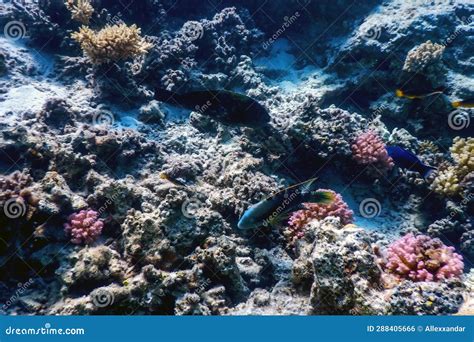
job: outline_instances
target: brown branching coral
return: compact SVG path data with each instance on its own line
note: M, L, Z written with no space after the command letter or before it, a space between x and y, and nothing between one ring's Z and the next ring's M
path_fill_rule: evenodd
M462 187L461 185L465 177L470 173L474 171L474 138L463 139L456 136L450 149L451 155L455 162L455 165L451 165L444 169L440 169L438 174L431 186L432 190L438 193L450 196L456 195L461 191Z
M72 19L73 19L87 25L94 12L94 9L91 4L89 0L66 0L65 4L68 9L71 13Z
M72 38L78 42L84 52L94 64L101 64L107 62L114 62L136 57L145 54L153 46L140 36L141 30L135 25L128 26L124 23L117 25L109 25L97 32L86 26L82 26L79 31L72 34Z

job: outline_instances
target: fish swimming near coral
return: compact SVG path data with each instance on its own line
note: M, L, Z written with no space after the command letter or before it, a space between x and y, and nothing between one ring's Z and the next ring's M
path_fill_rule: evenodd
M263 200L253 205L247 209L238 222L238 228L243 230L256 228L270 224L272 225L281 222L284 218L288 217L291 212L302 209L302 203L308 203L331 204L335 199L335 194L328 191L318 191L314 189L315 178L309 180L292 186L282 190Z
M406 169L420 173L425 179L431 175L431 174L436 168L425 164L413 153L399 146L387 146L386 148L387 152L394 162L398 167Z
M398 97L403 97L414 100L415 99L422 99L435 95L444 93L442 89L439 89L427 92L425 91L411 91L407 90L397 89L394 94Z
M174 185L178 187L187 187L187 184L182 180L178 178L171 177L169 174L162 172L161 174L160 172L159 178L165 180Z
M270 116L267 110L259 103L246 95L240 94L225 90L210 90L194 91L181 94L158 88L155 91L155 99L167 103L177 106L196 111L202 114L208 115L226 124L239 124L252 127L259 127L267 125L270 120Z
M474 108L474 98L470 98L470 99L458 101L452 102L452 106L455 108Z

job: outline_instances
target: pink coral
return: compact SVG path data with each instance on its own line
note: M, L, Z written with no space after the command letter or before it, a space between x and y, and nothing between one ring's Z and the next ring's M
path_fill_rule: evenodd
M354 160L358 163L364 165L375 165L380 168L384 170L389 170L393 168L394 164L392 158L388 154L386 150L385 145L381 138L373 131L370 130L359 135L352 146L352 151Z
M413 281L438 281L460 276L463 272L464 265L462 256L454 252L454 248L444 245L441 240L424 235L414 235L410 233L390 244L386 256L386 262L382 264L386 272L395 276L398 280L409 279Z
M80 212L72 214L68 217L69 222L64 225L66 233L71 234L71 242L77 244L86 243L84 244L89 244L95 241L100 235L102 231L103 227L103 221L98 218L98 213L93 210L81 210Z
M343 199L341 195L331 190L324 189L320 189L317 191L327 191L333 193L335 196L335 200L330 204L305 203L304 206L306 209L296 211L291 216L288 223L289 225L285 233L291 242L304 236L304 226L310 221L315 219L320 220L326 217L331 216L337 217L341 219L341 223L345 225L353 222L353 212Z

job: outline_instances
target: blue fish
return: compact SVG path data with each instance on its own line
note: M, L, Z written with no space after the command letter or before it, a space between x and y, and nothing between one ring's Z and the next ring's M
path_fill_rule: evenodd
M399 146L387 146L386 148L388 155L392 158L394 162L398 167L406 169L417 172L422 175L425 179L430 176L430 175L436 168L425 164L415 155L411 152Z
M301 208L302 203L315 203L328 204L332 203L335 197L333 193L326 191L318 191L313 189L315 178L309 180L292 186L282 190L267 198L253 205L247 209L238 222L238 228L243 230L257 228L261 226L273 225L279 222L286 217L292 212Z

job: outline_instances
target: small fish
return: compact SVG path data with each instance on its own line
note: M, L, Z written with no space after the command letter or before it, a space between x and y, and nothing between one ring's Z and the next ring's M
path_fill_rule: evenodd
M186 183L183 181L177 178L173 178L171 177L167 174L163 172L159 175L160 178L169 182L176 186L187 187Z
M257 228L264 225L277 223L294 211L302 208L302 203L314 203L329 204L333 202L336 196L333 193L325 191L315 191L313 187L316 177L307 181L292 186L288 188L284 189L248 208L238 222L238 228L243 230L248 229Z
M208 115L226 124L240 124L253 127L259 127L267 125L270 120L270 116L265 108L259 103L248 96L224 90L208 90L196 91L180 94L163 89L157 88L155 91L155 99L167 103L199 112L199 113Z
M466 108L474 108L474 99L471 99L473 98L465 100L452 102L452 106L455 108L461 108L459 107Z
M403 148L399 146L387 146L386 149L389 155L393 160L398 167L406 169L420 173L425 179L430 176L430 175L436 168L424 164L417 156Z
M397 89L394 94L398 97L404 97L410 99L421 99L432 96L437 94L441 94L444 92L441 90L435 90L430 92L418 91L405 91L401 89Z

